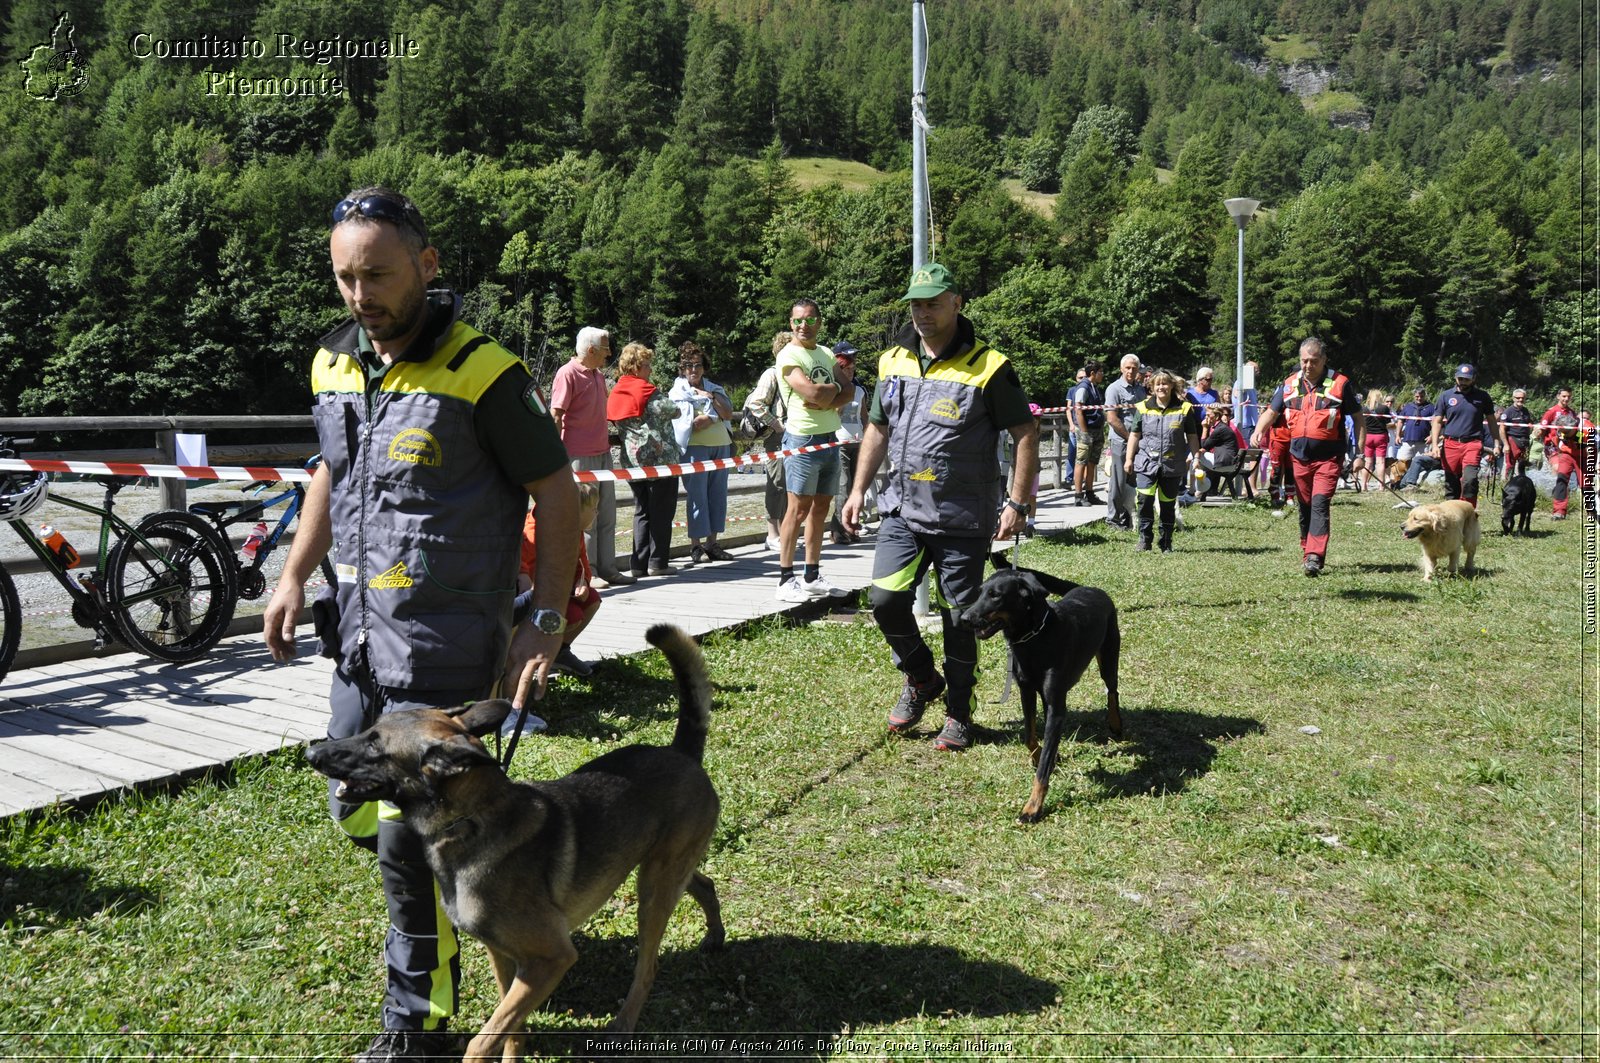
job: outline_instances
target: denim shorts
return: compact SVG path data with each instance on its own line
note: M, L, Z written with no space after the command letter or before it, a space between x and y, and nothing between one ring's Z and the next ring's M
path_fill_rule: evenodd
M784 459L785 486L789 493L802 496L833 496L836 492L840 468L840 448L833 447L826 450L789 456ZM810 445L820 445L835 442L837 437L832 433L812 435L796 435L784 432L782 448L788 450Z

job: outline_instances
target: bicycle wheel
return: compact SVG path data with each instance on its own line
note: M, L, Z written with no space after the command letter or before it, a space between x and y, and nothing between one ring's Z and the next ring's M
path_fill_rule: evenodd
M144 517L132 533L118 540L108 557L105 593L111 617L124 641L132 648L163 661L189 661L201 656L221 639L233 617L238 597L232 558L223 553L214 534L201 519L183 511L167 510Z
M0 565L0 681L6 676L19 648L22 617L19 597L13 579L3 565Z

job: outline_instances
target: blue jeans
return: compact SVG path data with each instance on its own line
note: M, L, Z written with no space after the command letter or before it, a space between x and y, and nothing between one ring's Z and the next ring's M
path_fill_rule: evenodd
M687 534L690 539L704 539L720 535L725 530L729 470L724 468L705 472L690 473L683 477L686 496ZM688 445L685 460L690 462L732 457L732 444L714 446Z

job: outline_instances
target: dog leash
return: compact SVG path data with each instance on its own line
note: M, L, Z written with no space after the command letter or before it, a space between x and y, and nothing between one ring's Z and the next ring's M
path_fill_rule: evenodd
M526 701L523 706L518 712L516 723L511 736L504 749L500 762L502 769L508 772L529 712Z

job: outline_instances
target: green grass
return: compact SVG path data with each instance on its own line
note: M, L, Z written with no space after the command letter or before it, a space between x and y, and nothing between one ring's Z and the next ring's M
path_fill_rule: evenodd
M1013 200L1027 207L1046 219L1053 219L1055 203L1059 194L1034 191L1026 188L1020 179L1009 178L1002 180L1001 184Z
M1315 61L1321 57L1321 45L1299 33L1285 35L1269 35L1262 38L1267 59L1286 65L1304 61Z
M1015 823L1031 778L1014 700L999 705L1006 649L984 643L980 719L996 737L957 757L882 732L899 680L865 613L794 627L771 621L706 641L719 699L707 760L724 808L707 866L722 896L730 946L716 957L692 951L704 926L691 902L677 912L643 1022L687 1047L699 1031L742 1037L756 1056L923 1059L1240 1055L1549 1058L1594 1051L1594 785L1593 634L1583 634L1581 525L1537 518L1532 539L1485 538L1479 576L1424 585L1389 495L1337 496L1329 570L1317 581L1300 576L1294 522L1251 506L1193 511L1172 556L1141 554L1101 525L1024 544L1022 562L1106 588L1121 610L1124 740L1103 738L1101 687L1089 677L1071 692L1068 736L1041 824ZM338 1058L363 1041L375 1022L385 919L374 866L325 820L322 780L286 753L170 797L130 798L88 814L52 813L0 822L0 983L8 987L0 1055L9 1058ZM590 693L566 680L546 703L555 731L521 745L517 775L558 775L620 742L668 740L674 695L663 660L647 655L608 665ZM559 1056L571 1046L553 1031L599 1031L627 990L635 930L630 884L578 934L579 961L534 1023L538 1051ZM467 941L462 1028L476 1028L493 1008L493 983L482 948ZM770 1030L808 1034L803 1051L783 1053Z
M1335 115L1357 113L1366 109L1360 97L1352 93L1343 91L1326 91L1305 99L1304 104L1307 111L1317 118L1326 120Z
M846 191L861 191L885 179L888 175L866 164L846 159L824 157L784 158L784 163L799 188L808 189L834 183L841 185Z

